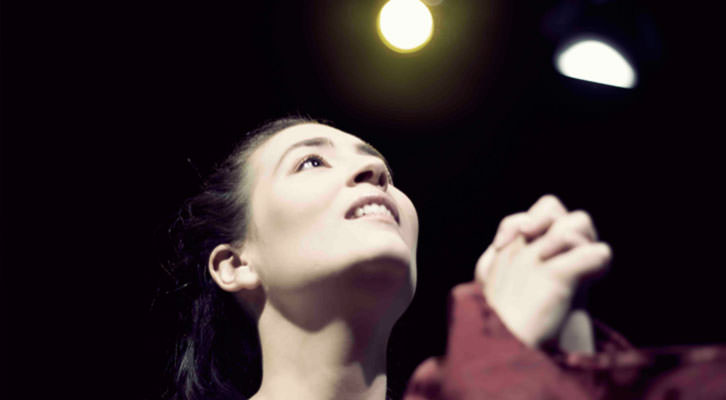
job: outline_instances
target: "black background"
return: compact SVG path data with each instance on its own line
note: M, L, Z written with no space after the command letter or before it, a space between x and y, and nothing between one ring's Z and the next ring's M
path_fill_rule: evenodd
M398 392L421 359L444 352L447 290L472 278L474 264L505 215L524 210L545 193L557 194L568 208L590 211L601 238L612 246L615 255L609 274L594 285L590 298L590 311L641 347L724 342L722 281L724 228L720 137L723 90L715 61L720 51L705 9L661 1L445 1L431 8L436 26L432 41L420 52L401 56L384 47L375 32L375 17L384 1L314 1L296 2L110 2L2 4L2 113L3 323L6 378L27 397L58 392L80 397L154 398L173 330L164 320L164 300L156 296L165 279L159 268L164 232L177 205L196 190L200 180L248 130L269 119L297 112L324 119L374 144L391 162L396 183L413 201L420 217L419 284L414 302L394 330L389 353L390 386ZM554 50L574 34L595 31L615 39L631 58L640 76L633 91L564 78L553 69Z

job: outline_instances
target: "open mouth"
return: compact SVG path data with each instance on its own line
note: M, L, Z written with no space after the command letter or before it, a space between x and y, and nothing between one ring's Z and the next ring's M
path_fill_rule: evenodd
M346 219L354 219L366 216L380 215L383 216L390 216L398 225L400 222L398 211L393 203L383 196L367 196L360 199L353 204L348 211L345 216Z

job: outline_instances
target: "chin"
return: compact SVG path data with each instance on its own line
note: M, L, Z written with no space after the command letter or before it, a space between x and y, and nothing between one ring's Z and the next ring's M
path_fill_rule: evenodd
M373 264L380 264L388 269L398 269L409 270L412 263L412 258L410 249L401 240L395 241L387 240L380 238L382 240L375 240L371 243L367 243L350 252L350 254L356 254L350 264L360 263Z
M364 291L391 302L390 296L403 299L407 305L415 292L416 279L415 262L412 263L412 258L408 249L398 248L394 246L388 246L384 248L380 248L375 251L361 252L347 263L346 274L350 279L348 286Z

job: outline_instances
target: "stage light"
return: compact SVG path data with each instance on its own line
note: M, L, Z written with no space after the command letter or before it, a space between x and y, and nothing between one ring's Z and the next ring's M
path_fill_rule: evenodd
M601 39L584 37L571 42L558 52L555 63L557 70L564 75L573 78L624 88L633 88L636 84L637 77L634 68L622 54L612 46Z
M417 51L427 44L432 35L433 29L433 18L427 6L418 0L389 0L382 8L379 14L378 21L378 32L383 42L390 48L395 51L402 53L408 53Z

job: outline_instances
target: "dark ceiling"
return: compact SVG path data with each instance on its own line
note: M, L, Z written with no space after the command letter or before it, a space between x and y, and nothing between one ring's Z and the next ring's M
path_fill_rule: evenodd
M501 217L528 208L541 194L554 193L570 208L590 211L602 240L611 244L615 257L609 274L591 287L590 312L642 347L724 342L722 269L723 181L718 133L722 91L700 29L707 12L654 1L445 1L431 8L436 25L432 41L421 52L405 55L393 53L375 35L375 17L383 1L159 2L25 5L23 10L3 3L3 119L2 146L5 302L19 337L32 343L17 352L13 370L49 374L54 385L105 387L126 382L133 398L152 395L173 330L164 327L163 305L150 314L149 307L164 279L159 267L160 239L177 205L198 188L199 180L249 130L268 119L298 112L325 120L374 144L391 162L397 184L414 201L420 217L419 282L416 298L391 338L391 375L396 391L421 359L444 351L447 290L471 278L475 261L491 240ZM633 60L641 80L632 91L562 77L553 69L553 52L564 42L580 32L596 32L615 39ZM82 369L62 368L73 359L83 364Z

